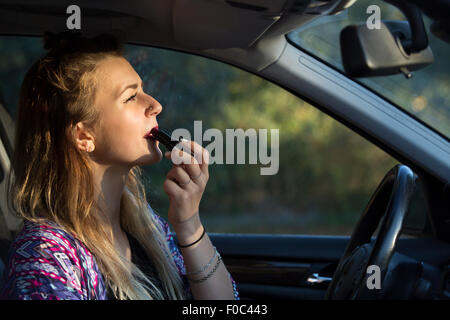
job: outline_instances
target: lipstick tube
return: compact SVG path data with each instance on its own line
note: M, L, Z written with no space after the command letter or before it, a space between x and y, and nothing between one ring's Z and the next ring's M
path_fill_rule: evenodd
M181 138L182 140L181 136L179 141L173 140L171 138L168 134L159 128L153 128L151 131L151 136L160 142L165 146L168 151L172 151L175 146L180 142L182 141ZM190 155L195 158L194 152L191 149Z

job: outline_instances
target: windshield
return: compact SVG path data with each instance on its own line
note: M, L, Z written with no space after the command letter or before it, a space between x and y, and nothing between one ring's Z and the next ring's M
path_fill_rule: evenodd
M403 74L368 78L358 78L357 81L376 92L385 98L426 123L437 131L449 138L450 132L450 45L428 32L429 44L433 52L434 58L433 64L412 73L414 77L407 79ZM401 12L395 7L378 0L359 0L352 6L338 15L321 17L289 33L288 38L302 49L324 61L343 72L344 70L341 59L339 40L340 31L348 25L365 23L372 13L365 13L370 5L377 5L380 9L381 20L406 20ZM425 27L429 32L431 20L424 16Z

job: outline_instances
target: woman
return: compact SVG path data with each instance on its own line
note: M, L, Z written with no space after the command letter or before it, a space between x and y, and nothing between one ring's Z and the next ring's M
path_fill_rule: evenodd
M168 219L177 235L179 247L175 243L167 222L154 213L147 202L140 178L140 166L160 162L163 156L156 140L143 138L157 123L157 116L162 110L160 103L143 91L142 80L122 54L121 47L113 36L104 35L89 39L68 32L58 35L48 34L44 37L47 54L33 65L26 75L20 93L15 147L9 184L10 207L24 220L24 225L11 248L1 290L1 298L24 299L227 299L239 298L235 284L203 227L199 215L199 204L208 179L208 152L193 142L182 142L196 150L198 162L185 152L178 155L193 161L188 164L174 165L167 175L163 187L170 200ZM171 160L171 153L167 152L164 157Z

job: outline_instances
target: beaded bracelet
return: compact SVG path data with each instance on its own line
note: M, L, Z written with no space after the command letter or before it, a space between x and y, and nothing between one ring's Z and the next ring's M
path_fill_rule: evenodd
M188 278L188 280L194 283L200 283L205 281L211 277L215 272L218 268L222 260L220 254L218 254L218 259L216 264L213 269L212 269L210 273L208 273L205 277L198 279L192 279Z
M208 263L201 268L200 270L193 272L187 272L186 275L196 275L201 273L208 269L211 265L214 259L218 254L216 247L213 247L215 251L214 254Z

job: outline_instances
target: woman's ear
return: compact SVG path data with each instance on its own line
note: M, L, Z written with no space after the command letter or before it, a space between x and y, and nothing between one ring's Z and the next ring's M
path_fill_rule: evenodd
M91 133L82 122L78 122L75 126L74 131L75 129L75 134L76 144L80 151L89 152L91 152L95 150L95 142L94 137Z

